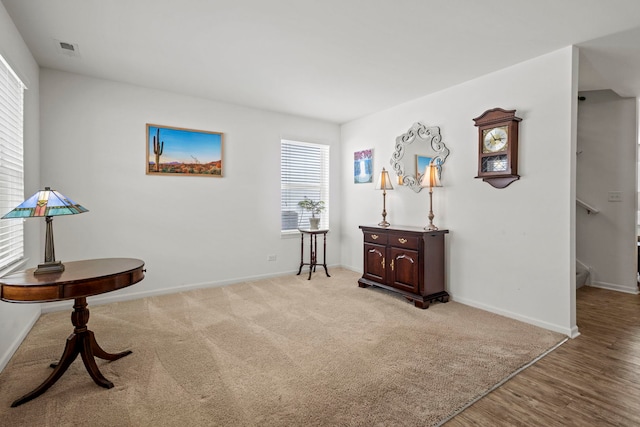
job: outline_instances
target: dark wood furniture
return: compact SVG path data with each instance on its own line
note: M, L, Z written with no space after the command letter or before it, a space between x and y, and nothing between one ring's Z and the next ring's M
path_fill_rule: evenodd
M449 230L425 231L422 227L394 226L389 227L369 226L359 226L362 230L364 239L364 274L358 281L360 287L376 286L400 293L420 308L428 308L430 302L436 300L443 302L448 302L449 294L445 291L444 252L445 235Z
M299 269L297 275L300 275L304 265L309 265L309 275L308 280L311 279L312 272L315 272L317 265L323 265L327 277L331 277L328 272L326 262L326 236L329 230L327 229L318 230L314 229L299 229L301 236L301 257ZM317 237L319 234L323 235L323 255L322 264L319 264L317 258ZM310 235L309 254L309 263L304 263L304 235Z
M495 188L504 188L513 182L520 179L518 172L518 124L522 119L515 116L516 110L504 110L499 107L486 111L480 116L473 119L479 131L478 158L478 174L475 178L481 178Z
M67 338L65 348L59 362L50 364L53 370L49 377L37 388L12 403L13 408L40 396L60 378L79 354L89 374L95 383L105 388L111 388L115 386L100 373L94 357L112 361L131 354L129 350L114 354L105 352L98 344L92 331L87 328L89 318L86 297L104 293L127 287L144 279L144 262L138 259L120 258L110 258L67 262L63 272L34 275L34 268L14 273L0 278L0 297L3 301L21 303L47 302L74 299L74 310L71 315L71 321L74 327L73 333Z

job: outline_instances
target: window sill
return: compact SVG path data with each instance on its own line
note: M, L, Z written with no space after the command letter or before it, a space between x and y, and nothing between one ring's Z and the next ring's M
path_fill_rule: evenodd
M28 258L23 258L21 259L16 261L4 268L4 269L0 270L0 277L2 277L8 274L24 269L28 261Z
M291 230L281 231L281 238L283 239L298 238L300 234L300 233L297 229L295 230Z

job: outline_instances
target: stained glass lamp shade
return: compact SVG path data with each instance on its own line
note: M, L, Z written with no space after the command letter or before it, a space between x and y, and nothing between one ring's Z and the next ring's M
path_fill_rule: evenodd
M64 271L64 265L59 261L55 261L55 255L52 224L53 216L80 214L88 211L87 209L71 200L60 193L45 186L45 189L39 191L2 217L2 219L17 218L45 217L46 223L45 254L44 264L40 264L33 274L41 274L53 272L60 272Z

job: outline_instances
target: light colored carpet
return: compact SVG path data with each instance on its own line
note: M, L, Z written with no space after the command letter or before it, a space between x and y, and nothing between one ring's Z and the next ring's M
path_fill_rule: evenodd
M403 298L382 290L357 288L358 273L333 268L331 279L318 271L309 282L304 274L91 307L90 329L95 332L98 342L108 353L131 349L134 353L115 362L97 361L102 373L116 385L111 390L100 388L90 379L79 357L55 385L40 397L17 408L9 408L11 402L39 385L50 373L49 363L60 358L66 338L72 329L69 312L43 314L0 376L0 423L4 426L352 426L432 426L485 392L520 367L564 339L562 335L453 302L432 304L428 310L419 310Z

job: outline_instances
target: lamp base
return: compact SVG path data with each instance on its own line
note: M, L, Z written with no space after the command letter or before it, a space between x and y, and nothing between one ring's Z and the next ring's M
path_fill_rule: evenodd
M56 261L52 262L46 262L38 265L38 266L34 272L35 275L62 272L66 269L65 268L61 261Z
M439 229L435 225L431 224L424 227L424 230L429 231L438 231Z
M384 227L389 227L390 225L390 223L385 220L381 221L383 222L378 223L379 226Z

